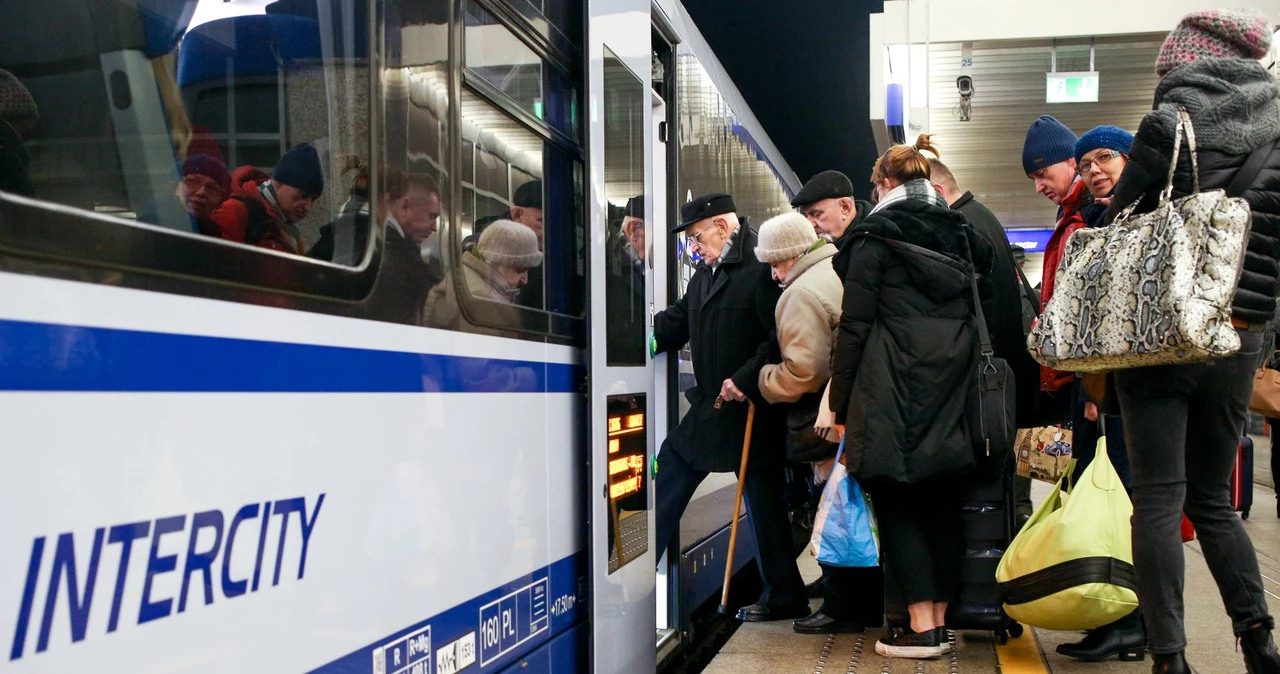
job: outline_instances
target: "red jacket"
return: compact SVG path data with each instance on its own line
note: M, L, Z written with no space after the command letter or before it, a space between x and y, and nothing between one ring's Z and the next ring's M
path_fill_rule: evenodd
M251 216L249 207L238 199L228 198L211 217L221 229L221 238L246 244L246 234ZM270 178L265 173L251 166L244 166L235 170L232 175L232 196L252 200L260 204L267 214L272 214L275 209L264 200L258 188L264 182ZM260 239L252 244L260 247L302 255L306 253L304 245L300 238L295 244L282 226L272 216L272 221Z
M1061 203L1062 213L1045 250L1042 273L1041 306L1046 306L1053 294L1055 277L1067 241L1071 234L1086 225L1082 211L1089 202L1089 193L1082 179L1076 179L1067 195ZM1073 381L1074 373L1062 372L1041 366L1041 389L1049 391L1060 391Z

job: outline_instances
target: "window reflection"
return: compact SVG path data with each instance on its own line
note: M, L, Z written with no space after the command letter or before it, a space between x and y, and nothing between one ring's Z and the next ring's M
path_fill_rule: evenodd
M646 359L645 344L647 321L645 279L646 260L649 254L645 236L644 161L644 109L646 94L642 82L606 47L604 59L604 71L605 191L609 212L608 249L609 254L605 280L606 294L607 361L611 365L643 365Z
M344 154L368 158L368 82L366 30L342 30L367 22L362 1L231 3L214 0L124 3L89 0L51 0L40 3L2 3L0 17L6 36L0 43L0 83L28 102L37 115L20 123L0 122L6 157L22 156L22 161L4 161L4 186L21 184L25 194L121 218L303 255L317 237L319 227L337 216L346 194L330 188Z

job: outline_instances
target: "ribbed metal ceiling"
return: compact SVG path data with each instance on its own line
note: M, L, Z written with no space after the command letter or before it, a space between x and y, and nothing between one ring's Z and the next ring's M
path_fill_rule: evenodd
M1051 41L974 42L972 75L974 86L971 121L961 122L952 110L958 98L955 82L961 71L961 43L935 44L930 47L930 104L929 125L944 161L953 171L962 190L969 190L998 216L1006 227L1053 226L1056 208L1036 191L1021 167L1021 152L1027 128L1040 115L1051 114L1079 134L1101 124L1113 124L1133 132L1150 107L1157 82L1154 65L1164 34L1148 34L1097 39L1095 45L1095 68L1100 74L1099 103L1045 104L1045 74L1051 67ZM1089 70L1088 40L1059 41L1057 72Z

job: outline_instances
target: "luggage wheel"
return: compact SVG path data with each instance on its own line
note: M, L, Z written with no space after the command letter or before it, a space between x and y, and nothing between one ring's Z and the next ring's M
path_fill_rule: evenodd
M1024 633L1024 628L1019 622L1012 622L1008 628L1007 631L1010 637L1015 638L1020 638Z
M1248 509L1246 509L1241 512L1241 516L1243 520L1248 520L1249 518L1250 513Z
M997 645L1002 646L1008 643L1009 637L1009 633L1005 630L999 630L995 632L995 636Z

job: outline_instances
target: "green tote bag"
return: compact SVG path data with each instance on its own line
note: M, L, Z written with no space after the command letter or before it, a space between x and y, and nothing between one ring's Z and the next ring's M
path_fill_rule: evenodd
M1108 624L1132 612L1138 606L1136 578L1132 564L1131 527L1132 504L1108 456L1105 438L1099 440L1096 457L1069 491L1066 487L1071 469L1058 482L1054 491L1039 507L1003 555L996 574L1007 614L1013 619L1032 626L1056 630L1088 630Z

